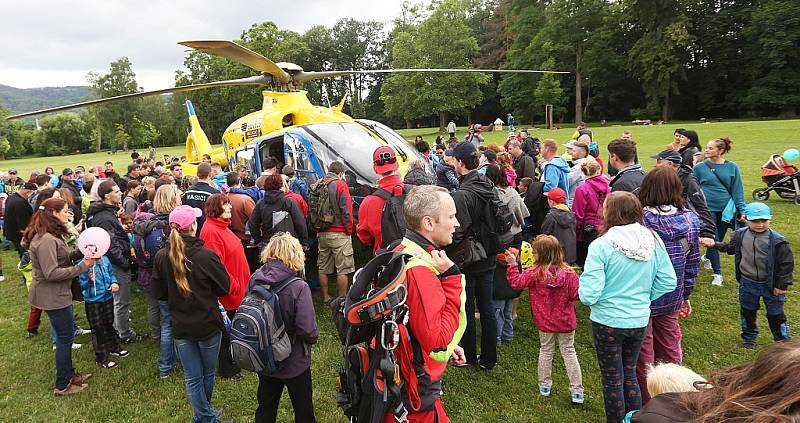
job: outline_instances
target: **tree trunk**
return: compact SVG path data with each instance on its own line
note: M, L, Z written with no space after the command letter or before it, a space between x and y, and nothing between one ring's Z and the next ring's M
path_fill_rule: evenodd
M582 46L578 43L576 50L576 65L575 74L576 78L575 89L575 120L577 124L583 120L582 115L582 108L583 110L582 101L581 74Z
M448 113L445 111L441 111L439 114L439 131L440 133L444 133L447 122Z
M588 115L588 113L590 102L591 96L590 98L591 86L591 81L590 79L587 89L587 95L585 103L583 110L583 115Z
M101 132L101 125L98 123L96 134L96 148L95 148L97 153L101 152L101 139L102 141Z
M662 121L668 121L669 106L669 102L670 96L669 90L667 90L664 97L662 105L661 118Z
M410 119L409 118L405 118L406 129L411 129L412 127L412 123Z

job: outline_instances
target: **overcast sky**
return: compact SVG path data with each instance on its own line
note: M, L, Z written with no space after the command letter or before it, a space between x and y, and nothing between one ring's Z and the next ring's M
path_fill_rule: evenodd
M172 1L72 0L62 1L0 0L0 84L23 88L51 86L86 85L86 74L91 71L106 73L112 61L124 56L131 60L139 85L149 90L173 86L175 70L182 67L185 47L177 45L177 41L211 39L235 39L255 22L274 21L279 28L293 30L301 33L316 24L330 26L339 18L388 21L399 15L402 0L295 0L291 1L217 0Z

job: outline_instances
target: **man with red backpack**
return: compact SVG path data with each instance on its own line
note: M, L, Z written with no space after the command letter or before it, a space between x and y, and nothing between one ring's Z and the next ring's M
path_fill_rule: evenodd
M357 237L366 245L371 245L374 253L391 242L403 237L403 233L385 240L383 236L383 227L382 223L388 198L397 197L401 203L402 197L407 194L401 177L398 172L398 164L395 151L391 147L381 146L376 149L373 154L373 169L380 177L378 184L378 190L374 193L365 197L359 208L359 219L357 227Z
M458 344L466 328L464 277L459 269L441 248L452 243L453 234L458 224L455 203L446 189L434 186L417 186L406 196L404 208L404 217L408 227L405 236L395 250L413 256L406 265L408 323L401 327L400 345L395 350L403 384L400 395L407 411L408 422L431 422L448 423L449 420L440 397L442 392L441 379L449 361L457 365L465 363L464 351ZM395 416L390 411L383 420L387 423L395 421Z

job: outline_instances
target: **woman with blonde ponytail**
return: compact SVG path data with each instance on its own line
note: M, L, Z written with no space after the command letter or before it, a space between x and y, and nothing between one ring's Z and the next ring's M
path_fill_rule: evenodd
M157 299L167 301L171 318L173 339L184 370L186 393L194 411L194 422L219 422L219 417L211 407L211 401L222 332L225 328L218 306L217 297L227 294L230 284L229 276L216 253L203 247L203 241L196 237L197 219L203 214L200 209L184 205L174 209L169 215L169 225L170 231L168 245L155 255L150 288Z

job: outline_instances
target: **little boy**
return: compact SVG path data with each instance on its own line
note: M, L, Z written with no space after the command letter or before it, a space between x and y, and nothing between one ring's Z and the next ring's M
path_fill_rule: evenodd
M543 221L541 227L541 233L544 234L552 235L558 239L564 251L564 261L572 266L576 261L576 219L575 215L566 204L566 192L560 188L553 188L545 194L547 198L550 209Z
M109 359L110 353L121 358L129 354L119 346L117 333L113 325L114 321L114 309L112 293L116 292L120 289L108 258L103 256L102 260L98 260L94 266L79 276L80 285L83 292L87 319L93 332L92 339L95 352L97 365L103 368L114 368L117 364Z
M761 297L765 305L769 326L775 341L780 341L790 339L784 310L785 294L791 284L794 265L791 247L785 238L770 228L771 216L771 209L763 203L754 202L747 205L745 211L748 227L733 232L729 243L717 242L710 238L700 238L701 243L710 248L715 248L730 255L735 255L735 267L736 277L739 282L739 291L743 346L748 349L755 349L758 332L756 317Z

